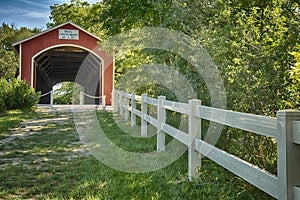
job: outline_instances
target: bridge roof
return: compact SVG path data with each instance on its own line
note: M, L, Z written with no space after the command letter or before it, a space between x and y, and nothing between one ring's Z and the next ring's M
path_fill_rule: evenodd
M13 46L13 47L17 49L17 46L20 44L33 39L40 36L45 34L53 30L57 29L66 25L69 24L82 31L95 38L100 41L101 39L92 33L84 29L78 25L70 21L68 21L64 23L51 28L44 31L35 35L29 37L19 41L11 45Z

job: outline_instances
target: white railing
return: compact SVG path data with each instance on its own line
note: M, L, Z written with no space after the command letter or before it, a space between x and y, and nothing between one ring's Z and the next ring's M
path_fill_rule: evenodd
M104 96L94 96L87 94L82 91L80 91L80 103L78 104L83 105L84 105L84 96L86 96L93 99L99 99L99 102L102 106L104 110L106 107L106 98L105 94ZM41 94L40 97L41 98L46 96L50 94L50 105L53 106L53 99L54 95L53 94L53 90L50 90L50 91L44 94Z
M202 106L200 100L190 100L189 103L182 103L169 101L163 96L158 97L158 99L151 98L144 94L140 96L133 93L128 93L115 90L113 93L113 104L114 110L124 117L125 121L131 121L131 126L136 126L136 116L141 117L141 136L147 136L147 127L148 123L157 128L157 150L161 151L165 150L165 132L184 144L188 146L188 172L190 181L195 176L197 167L201 166L201 154L207 157L270 195L276 199L289 200L295 199L300 200L300 111L279 111L276 118L269 117L237 112L204 106ZM220 149L208 143L201 139L201 119L207 120L246 131L273 138L277 140L277 175L272 174L260 168ZM167 124L166 121L166 110L174 111L188 116L188 131L184 132ZM157 107L157 118L148 115L147 105L151 105ZM141 106L141 110L137 110L137 101Z
M40 97L41 98L46 96L50 94L50 105L53 106L53 90L50 90L50 91L44 94L41 94Z
M83 92L84 91L80 91L80 105L83 105L84 103L84 96L94 99L99 99L99 103L102 104L102 105L105 110L106 104L106 98L105 94L104 96L93 96ZM101 102L100 100L101 98Z

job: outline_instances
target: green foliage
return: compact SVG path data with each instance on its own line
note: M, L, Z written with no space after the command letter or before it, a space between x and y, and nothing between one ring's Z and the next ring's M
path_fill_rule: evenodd
M121 32L142 27L163 26L166 19L173 14L170 8L173 2L172 0L149 1L143 0L118 1L112 0L103 0L104 7L104 11L103 9L100 20L103 22L103 28L107 30L110 36L117 34Z
M134 0L126 1L105 0L101 2L91 5L78 1L73 1L69 4L55 5L52 9L52 19L54 24L60 23L67 19L75 22L86 28L95 27L88 30L98 31L105 38L129 30L147 26L168 28L185 34L199 42L209 53L219 68L226 88L227 96L227 109L262 115L275 116L277 111L281 109L300 109L300 72L299 68L300 36L300 25L299 2L292 0L250 1L232 0L228 1L216 0L176 0L146 1ZM123 56L116 58L116 77L117 81L132 69L139 69L140 65L150 63L159 63L174 67L178 71L189 81L204 105L209 105L210 97L206 85L188 62L182 58L169 52L152 49L125 52ZM221 146L255 164L271 171L275 171L276 153L276 145L273 140L250 133L226 128L220 142ZM151 96L156 96L164 94L172 99L172 95L168 88L161 87L155 83L150 82L141 86L136 92L147 93Z
M297 79L295 80L300 81L300 52L291 52L291 55L293 55L295 59L296 62L292 68L290 72L290 75L292 79Z
M26 82L25 80L20 80L14 79L10 81L6 81L3 77L0 80L0 98L2 102L2 106L1 110L9 110L14 109L29 108L33 106L38 103L40 97L40 93L35 93L34 89L29 86Z
M39 33L41 30L37 28L32 29L32 30L25 27L22 27L18 29L13 23L9 25L4 23L2 23L2 25L0 28L0 49L11 51L13 50L12 44L18 41L33 35Z
M0 78L0 113L5 113L5 112L7 109L5 102L7 97L8 89L8 84L6 80L2 78Z
M9 51L2 49L0 49L0 77L8 79L14 77L17 71L18 67L18 62L15 54L13 51Z
M52 6L50 6L51 12L50 18L53 22L48 23L47 26L48 28L60 24L64 23L67 21L72 21L77 24L82 26L86 26L87 19L88 13L89 5L87 2L83 2L79 0L71 0L71 3L55 4Z
M0 98L0 116L4 113L6 112L6 108L5 103L3 98Z
M300 5L294 1L275 0L271 1L241 1L237 0L225 1L182 1L172 4L173 12L176 17L168 18L165 22L165 26L185 33L201 43L210 53L222 74L227 93L227 109L263 115L275 116L277 111L281 109L300 109L300 92L296 74L297 70L290 70L297 65L291 64L293 59L289 52L299 52L299 35L300 15L295 11ZM273 140L250 133L226 128L218 145L255 164L272 172L276 171L276 144Z
M56 104L79 104L80 102L80 91L82 91L82 87L78 84L73 82L63 82L59 84L57 89L54 92L54 96L53 103Z
M19 64L17 56L14 50L13 49L12 44L18 41L37 33L41 31L40 30L36 28L31 30L27 28L23 27L19 29L16 28L14 24L9 25L4 23L0 27L0 78L4 78L8 80L14 78L18 72L18 68Z
M52 22L47 23L47 27L50 28L62 23L69 21L71 21L79 25L85 29L93 33L102 39L107 38L106 30L102 28L102 23L100 19L101 14L104 6L102 2L95 3L91 5L88 2L79 0L71 0L71 3L55 4L50 6L51 12L50 19Z
M300 16L297 10L299 4L291 0L253 1L245 1L233 0L229 1L205 0L201 1L179 0L147 1L123 1L105 0L92 5L77 0L73 0L70 4L55 4L52 8L51 18L53 22L47 25L52 26L70 20L88 29L96 31L102 29L101 33L110 36L132 29L149 26L170 28L186 34L202 44L208 51L219 67L226 87L229 109L258 114L274 116L279 109L300 109L299 101L295 101L295 92L297 97L300 90L293 91L295 84L294 77L290 76L291 63L293 59L289 52L299 52L299 31ZM143 63L157 62L167 64L175 68L187 77L200 97L206 99L207 104L209 99L207 90L204 83L185 60L169 53L153 50L144 50L142 51L129 52L116 60L116 77L119 78L131 68L136 67ZM149 87L154 87L150 83ZM145 92L149 92L146 88Z

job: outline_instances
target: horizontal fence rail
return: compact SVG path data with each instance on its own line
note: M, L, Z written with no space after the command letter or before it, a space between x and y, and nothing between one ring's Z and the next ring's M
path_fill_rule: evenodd
M99 99L99 102L103 107L104 110L106 106L106 97L105 95L101 96L93 96L83 92L84 91L80 91L79 98L80 98L79 102L80 101L79 105L84 105L84 96L88 97L92 99ZM51 90L50 91L44 94L40 95L40 98L42 98L48 95L50 95L50 105L53 106L54 96L54 92L55 91ZM101 98L101 102L100 100Z
M128 93L116 90L113 93L113 107L127 121L131 120L131 126L136 126L136 117L141 118L141 136L147 137L147 127L148 123L157 128L157 150L161 151L165 150L165 133L171 136L188 147L188 172L190 180L196 176L197 168L201 166L201 155L205 156L273 197L277 199L290 200L300 200L300 112L292 111L279 111L276 118L251 114L232 111L218 108L214 108L201 105L201 100L190 100L189 103L184 103L169 101L163 95L157 98L151 98L144 94L140 96L133 93ZM277 141L277 175L272 174L256 166L222 150L202 140L201 133L201 120L206 120L272 138ZM166 123L166 110L179 113L188 117L188 131L184 132ZM157 117L150 116L148 113L148 105L157 109ZM140 109L137 109L137 104L139 104Z
M86 93L82 91L80 91L80 105L83 105L84 103L84 96L88 97L92 99L99 99L99 103L102 104L103 108L105 108L106 104L106 97L105 95L101 96L93 96ZM101 102L100 100L101 98Z
M172 102L172 101L165 100L164 102L163 100L163 104L162 107L169 110L174 111L179 113L188 115L189 113L189 105L185 103Z
M208 107L204 106L197 106L196 111L196 116L211 121L232 127L262 135L272 137L277 139L277 119L275 118L269 117L250 114L237 112L226 110L215 108Z
M215 147L209 144L202 140L196 139L196 150L207 157L233 173L238 175L245 180L254 185L275 198L278 198L277 190L278 180L276 176L265 171L237 157Z

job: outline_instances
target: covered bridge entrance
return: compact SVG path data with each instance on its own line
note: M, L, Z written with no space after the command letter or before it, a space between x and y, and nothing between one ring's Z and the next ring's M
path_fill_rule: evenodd
M71 22L67 22L13 44L14 48L18 51L20 63L19 73L22 80L26 80L30 85L42 94L50 93L40 98L40 103L46 104L50 104L51 98L50 91L52 91L52 87L58 83L66 81L75 82L81 85L84 89L85 96L84 100L86 104L99 104L101 97L106 96L105 101L106 105L111 105L111 94L114 87L114 58L101 49L100 51L99 38Z

